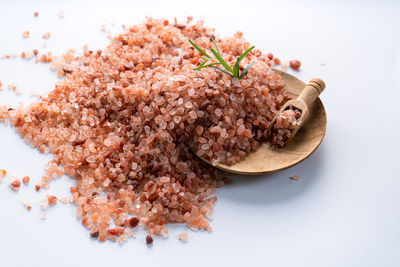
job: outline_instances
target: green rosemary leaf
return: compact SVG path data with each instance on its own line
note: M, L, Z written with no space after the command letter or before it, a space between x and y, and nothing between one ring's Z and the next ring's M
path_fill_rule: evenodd
M211 63L207 65L201 65L198 67L193 70L198 70L208 67L210 67L221 64L218 62L213 62L215 63Z
M217 45L213 37L210 35L209 37L215 46L218 53L218 54L222 55L221 54Z
M254 61L250 63L242 72L239 78L240 79L244 78L243 77L254 63L256 61Z
M209 67L217 65L221 65L220 64L219 62L213 62L215 63L210 63L210 64L203 66L205 67Z
M232 78L233 78L232 74L231 74L228 72L218 67L214 66L209 66L211 67L219 70L228 75Z
M233 77L239 79L239 58L237 58L233 68Z
M214 49L210 49L211 51L217 59L222 65L225 69L232 73L233 73L233 70L232 69L226 62L222 57L221 55L217 53Z
M201 67L202 67L210 60L206 58L207 59L203 59L205 60L198 66Z
M211 59L211 56L209 55L198 46L193 42L190 40L189 39L190 44L195 48L201 53L207 57L207 58Z
M238 59L239 64L243 59L245 57L246 57L249 52L255 48L255 46L253 46L251 47L244 52Z

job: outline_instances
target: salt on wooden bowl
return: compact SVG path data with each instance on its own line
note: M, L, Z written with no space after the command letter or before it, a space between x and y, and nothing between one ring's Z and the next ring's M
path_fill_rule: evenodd
M275 148L269 143L263 142L257 150L248 154L237 163L229 166L225 164L219 163L215 167L231 173L254 175L279 171L293 166L301 162L310 156L320 145L325 135L327 123L327 118L325 109L321 100L317 97L313 103L308 104L308 110L309 114L307 119L290 142L284 147L279 149ZM274 72L280 75L285 82L285 90L287 90L291 98L296 99L301 93L306 86L302 81L287 73L279 70L274 69ZM207 159L201 158L206 162L210 163Z

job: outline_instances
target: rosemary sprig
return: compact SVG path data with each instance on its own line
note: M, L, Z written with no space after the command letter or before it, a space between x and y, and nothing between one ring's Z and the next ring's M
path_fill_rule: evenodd
M188 42L202 54L204 55L202 63L196 68L193 70L200 70L204 68L209 67L217 69L228 75L233 78L241 80L253 64L254 61L249 64L240 74L239 71L239 65L242 60L247 56L249 52L255 48L255 46L253 46L248 49L237 58L233 67L234 68L230 67L228 63L224 60L216 43L213 37L210 35L210 39L213 43L216 49L211 48L210 50L215 58L213 58L192 41L190 40ZM221 64L224 69L217 66ZM209 61L212 63L207 64Z

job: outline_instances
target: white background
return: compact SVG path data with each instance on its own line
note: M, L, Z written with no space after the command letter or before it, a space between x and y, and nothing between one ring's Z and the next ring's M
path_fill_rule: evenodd
M100 243L90 240L88 232L74 216L75 207L60 204L46 211L47 221L40 220L39 200L47 194L68 195L69 186L75 183L67 176L52 183L48 191L34 192L33 185L39 181L50 155L42 155L24 143L12 128L0 125L0 167L20 176L31 175L31 185L22 187L19 193L11 192L6 178L0 185L0 266L400 266L400 195L399 154L400 40L399 36L400 6L397 1L333 1L329 2L245 1L104 1L10 1L0 0L0 54L35 49L60 53L70 48L81 48L86 42L91 49L102 48L109 42L99 25L115 20L114 32L119 32L123 23L130 25L142 22L145 16L183 19L187 15L193 15L197 19L204 15L206 23L223 35L231 35L237 30L242 30L249 41L266 52L272 52L285 61L296 58L304 62L300 72L288 71L305 81L316 75L324 79L328 86L321 97L326 107L328 116L328 128L325 140L319 148L310 158L293 168L276 173L257 177L233 177L234 182L220 190L212 224L213 233L188 231L189 240L185 245L175 237L187 229L181 225L172 225L168 239L156 238L152 248L144 244L145 232L140 230L137 237L122 246L112 242ZM0 92L0 103L33 102L28 91L47 92L53 88L57 78L46 65L16 59L0 61L0 79L5 85L15 82L24 94L18 97L11 91ZM21 203L26 196L34 206L29 214ZM41 37L46 31L52 34L45 49ZM22 38L23 30L31 30L31 39ZM300 175L300 181L291 181L288 176ZM66 11L64 20L57 17L60 10ZM33 17L33 11L40 11L38 19ZM326 66L319 64L324 59Z

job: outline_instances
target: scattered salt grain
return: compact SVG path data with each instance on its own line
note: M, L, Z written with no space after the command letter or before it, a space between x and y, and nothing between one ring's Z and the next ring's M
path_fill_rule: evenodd
M291 176L290 179L296 181L298 181L300 177L297 175L293 175L295 176Z
M153 239L151 235L147 235L146 238L146 244L149 245L153 243Z
M55 196L51 195L49 196L48 197L47 195L48 205L52 206L56 204L58 200L59 199Z
M24 38L28 38L30 35L30 31L26 30L25 31L24 30L22 34Z
M17 191L19 190L21 185L21 181L19 180L15 174L13 174L10 178L10 186L13 191Z
M298 60L291 60L289 63L290 67L295 70L299 70L301 66L301 62Z
M178 239L184 242L186 242L188 237L188 234L186 233L182 233L178 235Z
M41 37L44 39L49 39L51 37L51 33L47 32Z
M28 184L30 181L30 177L29 176L25 176L25 178L24 176L22 180L24 184Z

